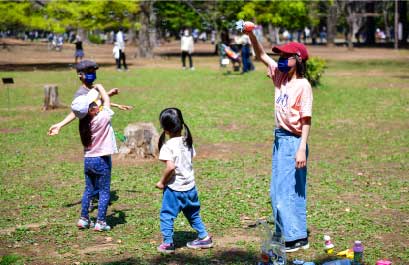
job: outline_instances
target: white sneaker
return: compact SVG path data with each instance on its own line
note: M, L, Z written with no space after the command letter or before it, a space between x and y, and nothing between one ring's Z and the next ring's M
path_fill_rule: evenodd
M109 231L111 228L110 226L105 223L107 222L101 221L97 221L96 225L95 223L94 231L98 231L101 232L105 231Z

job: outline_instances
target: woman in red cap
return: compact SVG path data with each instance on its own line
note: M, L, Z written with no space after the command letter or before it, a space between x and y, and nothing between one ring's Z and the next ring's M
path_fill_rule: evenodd
M272 51L280 55L278 63L267 55L262 46L257 40L252 30L254 24L250 22L245 22L237 26L248 34L257 56L268 68L268 75L273 81L275 88L275 136L272 163L272 175L270 193L275 220L281 224L282 232L276 224L276 233L283 235L286 241L286 251L291 252L309 248L306 217L306 185L308 148L307 143L311 124L312 106L313 99L311 85L305 77L306 65L308 54L306 47L300 43L292 42L279 46L274 46Z

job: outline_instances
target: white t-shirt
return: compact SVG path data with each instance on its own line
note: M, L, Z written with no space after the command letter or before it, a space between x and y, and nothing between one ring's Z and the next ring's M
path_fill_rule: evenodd
M190 149L185 145L183 137L173 137L166 142L161 148L159 156L159 160L166 161L172 161L175 165L175 174L171 178L167 185L170 189L177 191L187 191L191 189L195 186L194 173L192 162L192 158L196 155L194 148Z
M191 36L182 36L181 39L181 51L184 51L189 53L193 53L194 48L194 44L193 37Z

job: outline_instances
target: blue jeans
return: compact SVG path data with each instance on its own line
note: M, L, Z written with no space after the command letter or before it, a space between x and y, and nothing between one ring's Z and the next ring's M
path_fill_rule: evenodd
M94 194L95 189L99 187L99 192L98 213L97 220L102 221L106 221L106 214L110 198L110 193L111 171L112 165L111 156L105 156L101 157L85 157L84 160L85 189L83 194L82 203L81 217L89 219L89 206L91 198Z
M243 72L247 72L253 70L254 66L252 65L251 58L251 53L250 46L248 45L243 45L242 50L242 58L243 68Z
M174 225L174 221L180 212L182 211L185 216L188 220L192 228L197 231L199 239L205 238L208 234L200 216L200 204L196 187L190 190L186 191L175 191L167 187L166 187L163 193L162 206L160 213L160 227L163 237L163 243L173 243Z
M295 164L295 157L302 138L282 129L276 129L273 149L272 166L272 174L270 191L273 213L276 221L282 226L282 231L276 223L276 233L282 233L286 241L292 241L305 238L307 237L306 206L306 184L307 168L296 169ZM308 158L308 145L306 153Z

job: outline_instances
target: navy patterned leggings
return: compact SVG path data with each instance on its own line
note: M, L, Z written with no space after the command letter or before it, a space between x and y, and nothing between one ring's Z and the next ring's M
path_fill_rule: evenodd
M84 160L85 189L83 194L82 203L81 217L89 219L89 206L91 198L94 194L95 187L99 188L99 193L98 212L97 221L106 221L106 214L110 198L110 193L111 171L112 165L111 156L103 156L101 157L85 157Z

